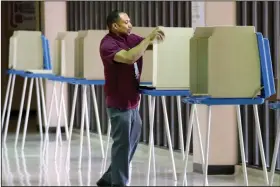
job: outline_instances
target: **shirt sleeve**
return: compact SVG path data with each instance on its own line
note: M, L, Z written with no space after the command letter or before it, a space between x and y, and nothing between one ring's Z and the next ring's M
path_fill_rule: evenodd
M112 63L114 62L114 58L115 54L122 50L122 48L118 46L116 42L112 40L106 40L102 42L100 46L100 54L102 59L108 62Z

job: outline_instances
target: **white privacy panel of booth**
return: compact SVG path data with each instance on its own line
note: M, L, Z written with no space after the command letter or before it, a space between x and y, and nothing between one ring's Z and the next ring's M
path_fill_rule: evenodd
M191 40L190 47L191 54L190 55L190 90L195 95L210 95L216 98L225 98L229 97L240 98L247 98L253 97L258 94L261 88L260 65L256 33L253 26L219 26L215 27L197 27Z
M83 76L83 65L84 59L83 54L82 56L84 50L83 45L83 39L87 34L88 31L84 30L86 31L78 31L78 35L75 40L75 53L75 75L74 77L78 78L82 78Z
M156 40L153 44L152 51L147 50L143 58L143 73L141 77L141 82L149 82L157 89L178 90L189 89L189 64L190 40L193 35L193 28L169 27L161 27L165 34L165 41L159 44ZM133 32L140 35L144 37L148 35L154 28L146 27L137 27L133 29Z
M75 40L78 36L78 32L72 31L68 31L66 32L59 32L57 35L56 40L56 44L55 57L54 61L56 66L55 66L53 71L56 75L60 75L64 77L75 77L75 50Z
M43 57L42 38L42 33L39 31L26 31L23 30L19 31L14 31L13 35L10 39L9 56L9 69L22 70L42 70L43 68Z
M81 38L83 45L83 73L83 78L85 78L89 80L104 80L104 69L102 61L100 56L100 52L99 50L101 41L103 37L109 32L105 30L88 30L85 37Z
M152 84L153 76L153 51L151 50L146 50L143 56L143 63L142 72L140 80L141 84L147 84L145 83ZM155 28L151 27L133 27L133 28L132 32L135 34L144 38L148 36Z
M78 31L78 34L75 40L75 45L74 49L75 53L75 69L74 67L75 74L76 75L72 77L81 78L85 78L89 80L104 80L104 71L103 64L101 59L99 50L100 44L100 43L103 38L108 32L109 31L103 30L86 30L84 31Z

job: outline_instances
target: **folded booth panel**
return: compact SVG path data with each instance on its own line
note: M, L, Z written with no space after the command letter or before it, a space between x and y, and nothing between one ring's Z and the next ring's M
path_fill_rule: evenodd
M83 50L84 48L83 54L84 58L83 65L83 78L85 78L91 80L104 80L104 70L103 63L100 56L100 52L99 47L100 49L100 43L103 38L108 32L109 31L103 30L89 30L87 34L83 39Z
M9 67L13 69L20 70L42 70L43 68L43 47L42 43L41 32L39 31L26 31L20 30L22 31L15 31L13 35L10 39L9 58Z
M211 35L212 35L214 27L197 27L194 32L193 36L190 40L190 69L189 73L190 81L190 89L193 95L209 95L208 88L208 40Z
M193 35L193 28L168 27L161 27L165 34L165 39L163 43L154 43L153 48L153 87L156 87L158 89L189 89L190 86L189 81L189 62L190 44L190 40Z
M78 32L70 31L66 31L68 32L59 33L56 39L56 46L57 44L56 51L57 55L55 55L56 57L56 64L59 68L58 67L58 71L56 74L66 77L75 77L75 39L77 38L78 34Z
M83 53L84 49L83 48L83 38L87 35L88 31L78 31L78 35L75 40L75 77L78 78L82 78L83 76L83 66L84 62Z
M191 41L190 46L191 44L190 50L191 48L190 53L193 55L190 55L190 77L192 80L190 83L190 88L193 92L193 94L199 93L201 95L207 95L208 93L208 55L199 55L202 54L207 54L208 52L208 38L200 38L198 41L196 38L192 38Z
M55 39L55 49L53 63L54 61L53 66L53 73L57 75L60 75L61 73L61 62L62 54L61 54L62 52L61 47L62 49L61 43L62 43L61 41L66 33L67 32L58 32L57 37Z
M255 32L254 27L250 26L243 27L225 26L218 27L212 27L210 28L198 27L194 35L194 39L198 44L195 45L197 53L193 53L190 55L197 55L197 57L191 57L199 60L190 63L199 63L195 66L190 66L198 69L191 69L190 73L195 72L196 74L196 78L192 84L197 83L199 89L191 89L192 93L197 94L206 94L216 98L235 98L254 97L257 92L261 88L260 62L257 38ZM207 68L207 74L205 71Z
M12 68L16 67L16 37L12 36L11 36L9 40L9 69L14 69Z

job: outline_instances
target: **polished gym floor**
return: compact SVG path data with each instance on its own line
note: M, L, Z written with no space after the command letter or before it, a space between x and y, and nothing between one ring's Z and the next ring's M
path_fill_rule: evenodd
M49 186L53 185L60 186L70 185L75 186L89 185L94 186L99 177L101 176L105 161L102 157L99 140L96 134L91 134L91 157L89 157L86 136L84 137L83 152L83 156L79 164L80 142L79 133L74 132L71 144L70 162L67 162L67 140L58 145L57 154L55 158L55 135L51 134L45 157L43 156L42 145L40 142L40 135L37 133L28 133L24 150L21 150L21 137L16 149L14 145L14 133L9 134L6 143L2 145L2 162L1 166L2 178L2 185L5 186L28 186L32 185L41 186ZM181 152L174 152L178 178L177 182L173 180L173 173L168 150L155 148L156 170L155 176L152 169L149 181L147 183L148 151L148 146L140 143L132 164L130 186L144 186L148 185L153 186L174 186L183 184L183 164ZM240 166L236 166L236 174L231 176L208 176L209 185L222 186L241 186L244 184L242 170ZM203 185L203 175L192 172L192 156L189 156L189 170L187 174L187 186L199 186ZM264 185L263 175L261 170L253 169L248 168L248 173L249 185ZM279 187L280 181L280 175L275 175L274 185ZM107 168L110 161L110 152L105 166ZM106 136L104 136L104 147L106 147Z

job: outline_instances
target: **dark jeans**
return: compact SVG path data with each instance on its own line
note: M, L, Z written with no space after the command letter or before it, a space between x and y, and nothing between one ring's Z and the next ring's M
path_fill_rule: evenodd
M107 112L108 112L111 122L111 136L113 140L111 151L111 164L107 170L102 177L102 179L114 185L126 186L129 178L129 164L132 159L138 144L141 132L142 125L142 121L140 117L138 109L121 110L114 108L108 108Z

